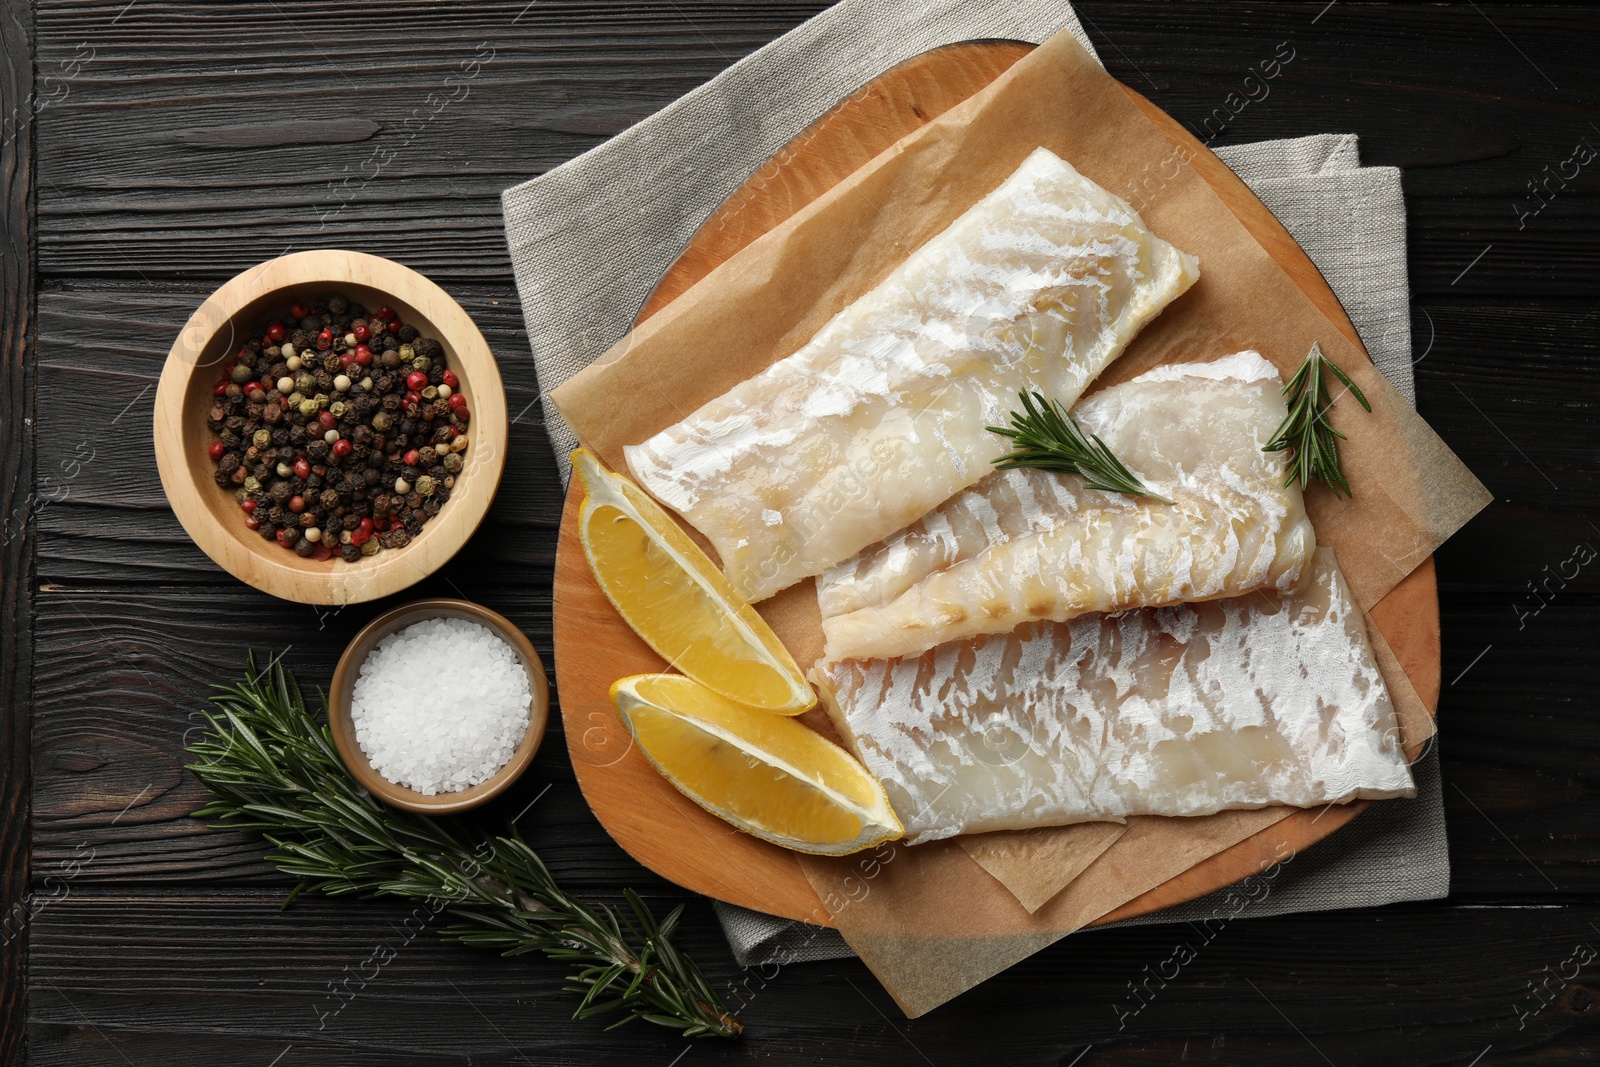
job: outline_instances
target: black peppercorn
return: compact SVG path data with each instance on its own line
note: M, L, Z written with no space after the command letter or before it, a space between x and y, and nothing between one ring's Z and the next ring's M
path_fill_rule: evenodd
M219 486L240 486L254 502L253 521L266 540L281 534L299 555L325 560L336 553L349 561L409 542L442 507L464 461L446 446L465 424L431 388L413 405L402 399L412 390L406 375L420 370L430 386L441 387L446 371L443 345L404 323L393 329L341 294L307 299L306 316L281 318L290 331L276 343L267 335L243 342L221 390L210 399L206 418L220 444L213 476ZM355 344L358 324L375 358L368 369L340 364L340 355ZM371 534L361 531L360 521L374 518L392 526ZM314 528L329 532L315 543L299 534ZM408 484L407 495L389 492L397 478ZM417 448L416 464L406 465L400 457ZM291 496L305 501L297 513L287 507ZM333 387L341 375L353 379L342 391ZM326 435L346 441L335 453ZM292 389L275 388L283 377L294 380ZM340 532L350 536L361 544L341 544Z

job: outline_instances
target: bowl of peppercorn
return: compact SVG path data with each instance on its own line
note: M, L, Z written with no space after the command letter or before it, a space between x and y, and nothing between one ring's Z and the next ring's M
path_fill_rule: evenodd
M159 383L154 412L156 458L165 494L185 531L214 562L247 584L281 598L324 605L354 604L399 592L437 570L467 542L486 514L503 472L508 425L503 386L495 359L473 320L445 291L415 271L380 257L343 250L316 250L278 257L236 276L211 295L192 316L169 353Z

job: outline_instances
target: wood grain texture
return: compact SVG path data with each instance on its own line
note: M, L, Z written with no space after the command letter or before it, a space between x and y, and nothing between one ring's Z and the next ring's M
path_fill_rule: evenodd
M273 6L218 2L169 7L80 0L41 5L41 71L94 54L72 86L70 102L41 126L40 152L51 181L41 185L41 267L50 277L227 277L274 253L328 245L358 247L408 263L441 281L486 280L510 275L497 198L507 185L559 164L659 108L825 5L752 1L536 4L499 0L452 8L420 3L389 14L386 48L347 50L336 64L306 42L325 33L342 40L371 35L370 8L305 0ZM1405 165L1414 250L1412 284L1419 293L1582 298L1600 259L1600 184L1573 180L1534 224L1521 229L1513 207L1544 166L1565 160L1595 114L1577 90L1592 76L1571 28L1581 5L1343 4L1318 19L1321 4L1263 3L1245 17L1219 16L1212 0L1091 2L1082 9L1087 28L1112 70L1213 146L1331 131L1359 130L1367 163ZM1265 96L1235 111L1227 99L1286 40L1297 54ZM466 83L444 81L466 75L486 41L495 50ZM1461 270L1491 242L1498 247L1454 286ZM367 141L345 141L357 123L378 127ZM255 138L259 145L228 151L209 142ZM429 93L453 99L431 121ZM1494 28L1514 26L1515 49Z
M605 695L616 677L664 669L660 660L622 622L595 583L579 542L576 521L583 490L575 482L569 492L558 550L555 591L557 670L560 689L567 695L567 742L584 795L612 836L642 864L681 886L745 907L828 926L833 922L792 853L750 836L736 833L672 788L630 743L630 735L607 715ZM938 49L897 66L839 105L778 153L709 218L645 304L641 322L751 242L843 180L872 156L979 90L1031 49L1009 42L975 42ZM1143 915L1220 889L1326 837L1368 809L1369 802L1355 802L1327 809L1300 811L1128 902L1100 921ZM1315 267L1274 216L1225 165L1173 120L1130 89L1131 96L1172 142L1194 154L1191 164L1319 310L1359 348L1361 339ZM1440 651L1436 584L1431 561L1390 592L1372 614L1430 711L1438 704Z
M820 9L821 3L709 0L628 2L188 3L39 0L36 73L52 104L37 116L39 278L35 466L69 493L38 515L33 894L46 898L91 847L96 855L31 927L30 1056L39 1064L122 1063L107 1036L135 1062L335 1064L604 1064L725 1062L952 1065L1004 1057L1020 1064L1321 1063L1492 1065L1588 1063L1595 1048L1592 965L1521 1030L1513 1008L1600 923L1600 725L1590 664L1600 641L1600 568L1588 566L1520 625L1515 606L1600 523L1600 178L1587 168L1520 230L1515 208L1597 118L1597 4L1078 1L1075 5L1112 72L1207 139L1206 120L1285 39L1298 57L1212 144L1335 131L1359 133L1365 162L1405 166L1419 407L1498 499L1438 554L1443 624L1443 760L1454 901L1234 923L1124 1024L1113 1007L1169 957L1180 930L1167 926L1073 937L924 1019L906 1024L853 960L736 971L708 907L651 875L610 842L579 795L568 758L553 740L496 813L511 818L550 785L519 824L567 886L606 899L634 885L660 910L687 902L682 938L750 1026L741 1045L693 1047L652 1028L612 1032L569 1020L558 967L473 954L422 938L320 1031L315 999L354 974L405 913L347 902L306 901L279 913L285 882L262 863L260 845L187 818L203 791L183 774L179 747L208 683L235 675L246 643L280 649L308 686L327 681L336 652L381 603L324 617L234 584L192 545L164 505L152 463L148 401L171 339L204 296L236 271L286 250L338 243L387 255L434 276L477 320L501 364L513 419L508 474L479 534L424 590L471 597L511 616L549 659L550 585L561 502L500 227L499 190L594 146ZM498 53L434 122L405 121L487 39ZM324 31L347 43L334 66L307 38ZM374 150L397 154L371 177Z
M36 520L40 508L34 482L33 377L35 331L33 249L33 126L32 9L25 0L7 0L0 4L0 100L4 107L3 137L0 141L0 1065L21 1062L26 1028L26 952L35 902L30 895L31 690L33 649L31 623Z
M580 1029L566 1017L560 970L531 959L493 961L415 930L405 909L390 905L305 899L280 912L276 895L243 891L158 894L136 891L75 893L42 914L31 1033L37 1067L130 1063L297 1063L630 1067L645 1064L763 1064L772 1067L952 1067L993 1061L1032 1067L1084 1064L1319 1064L1466 1065L1492 1044L1480 1065L1585 1063L1596 1038L1595 983L1586 970L1565 985L1547 977L1571 957L1576 943L1594 943L1600 908L1591 902L1559 911L1403 905L1380 910L1250 919L1248 910L1197 929L1163 926L1099 931L1055 945L928 1016L907 1022L855 959L738 971L722 952L705 903L691 903L683 945L709 965L708 977L745 1021L750 1036L741 1042L690 1043L658 1028ZM1517 1016L1540 1004L1527 985L1549 979L1543 1011ZM1179 944L1194 954L1190 963L1172 966ZM368 961L381 949L395 953L381 968Z

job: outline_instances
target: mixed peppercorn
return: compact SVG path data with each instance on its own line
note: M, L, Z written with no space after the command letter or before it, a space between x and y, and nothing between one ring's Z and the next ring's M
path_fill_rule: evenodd
M355 561L384 549L403 548L446 503L463 467L470 413L439 342L422 336L387 306L372 312L339 295L291 304L284 319L269 323L260 339L248 342L226 365L214 388L208 423L216 438L208 447L218 485L236 492L247 527L304 557Z

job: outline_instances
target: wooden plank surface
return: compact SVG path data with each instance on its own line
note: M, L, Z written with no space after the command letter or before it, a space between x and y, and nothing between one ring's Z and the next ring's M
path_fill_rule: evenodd
M30 752L31 619L36 520L40 508L33 478L34 315L33 226L33 99L32 13L26 0L0 2L0 99L5 105L3 132L0 136L0 1064L20 1060L26 1027L25 964L32 914L30 895Z
M498 219L498 191L594 145L820 9L820 5L659 0L645 3L135 3L124 0L40 0L35 69L69 94L38 116L39 338L37 372L35 431L0 444L0 469L45 475L102 444L37 523L33 899L51 899L31 928L29 1056L36 1063L272 1063L671 1063L685 1044L662 1032L571 1023L558 967L475 955L422 939L321 1031L309 997L356 970L404 913L314 900L278 913L283 880L262 866L256 846L185 817L199 789L182 774L179 747L207 684L238 670L245 642L280 650L308 683L325 680L338 648L369 614L324 616L233 585L185 540L159 497L141 399L176 331L204 295L234 272L284 249L344 241L428 271L478 319L502 363L513 418L537 395ZM1449 902L1235 923L1118 1030L1117 995L1169 958L1177 931L1164 927L1075 937L922 1020L902 1021L859 964L842 961L737 972L706 905L691 901L683 936L721 989L731 982L751 1036L733 1047L696 1046L682 1061L965 1064L1002 1046L1016 1063L1228 1063L1570 1063L1594 1054L1594 963L1562 986L1550 979L1580 942L1600 947L1600 733L1591 666L1600 635L1600 583L1589 565L1538 604L1529 592L1586 540L1600 548L1600 416L1600 173L1588 167L1520 229L1514 206L1600 122L1595 5L1082 0L1077 6L1111 71L1207 138L1206 120L1282 40L1298 57L1212 144L1339 130L1359 132L1366 162L1405 166L1420 410L1496 494L1496 503L1438 553L1443 629L1442 750L1455 891ZM549 660L549 583L561 494L535 405L513 424L509 471L485 528L427 592L464 593L518 620ZM561 879L601 896L632 884L659 906L685 899L616 850L581 802L559 744L546 744L520 802L554 782L522 824ZM427 124L404 121L485 40L496 49L462 99ZM1546 980L1553 1003L1519 1029L1515 1008ZM60 900L42 879L94 849ZM396 153L377 175L343 185L377 149ZM2 399L8 434L22 389L10 378ZM0 1000L15 1004L14 970L0 975ZM19 40L12 3L4 29L10 57ZM23 172L4 169L9 197Z

